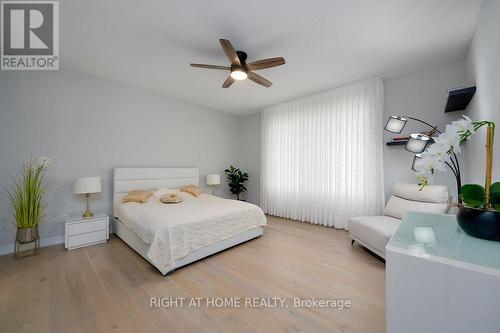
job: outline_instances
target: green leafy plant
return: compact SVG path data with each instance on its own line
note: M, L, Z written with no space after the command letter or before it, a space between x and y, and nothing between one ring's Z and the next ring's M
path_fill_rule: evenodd
M484 187L480 185L476 184L467 184L462 187L462 199L465 204L472 207L477 208L482 208L488 204L486 196L486 192ZM489 204L496 209L500 211L500 182L496 182L491 185L490 190L490 200Z
M486 204L486 198L485 191L484 187L478 184L468 184L463 186L462 187L462 191L461 196L464 203L472 207L478 208Z
M231 193L237 196L237 200L240 200L240 194L248 190L243 184L248 180L248 174L233 166L231 166L225 170L225 174L228 180Z
M11 211L18 229L34 228L38 226L44 217L44 211L46 206L43 201L46 190L44 184L44 178L47 170L50 165L50 160L44 156L35 161L31 161L24 165L22 173L12 177L13 181L11 188L7 192L9 198Z
M492 184L490 190L490 201L497 211L500 211L500 182L496 182Z

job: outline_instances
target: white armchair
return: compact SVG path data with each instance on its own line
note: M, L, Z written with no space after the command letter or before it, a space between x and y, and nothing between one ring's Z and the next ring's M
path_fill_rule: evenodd
M398 227L407 211L415 211L442 214L446 213L448 209L449 192L447 186L434 185L426 186L421 192L419 186L415 184L401 183L394 183L393 186L392 194L384 210L384 216L373 216L353 217L349 219L349 233L352 243L357 242L379 256L385 259L385 248L390 239Z

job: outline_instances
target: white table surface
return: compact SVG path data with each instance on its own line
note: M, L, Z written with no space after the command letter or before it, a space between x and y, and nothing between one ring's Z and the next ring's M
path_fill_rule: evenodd
M475 270L478 270L500 276L500 242L490 241L473 237L467 234L460 228L454 215L443 215L409 212L406 216L387 246L387 249L398 252L402 252L408 255L425 258L445 263Z
M460 333L500 333L500 242L484 240L472 237L461 230L454 215L438 215L412 212L407 214L386 247L386 328L388 333L443 333L447 332Z

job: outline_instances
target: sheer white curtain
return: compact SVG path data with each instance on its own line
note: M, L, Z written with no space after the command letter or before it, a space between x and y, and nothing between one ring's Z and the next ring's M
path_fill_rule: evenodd
M383 111L383 83L381 79L373 79L266 108L262 112L262 171L261 201L264 211L269 214L339 228L348 229L347 220L350 216L373 215L380 214L384 204L383 175L382 165L383 161L382 115Z

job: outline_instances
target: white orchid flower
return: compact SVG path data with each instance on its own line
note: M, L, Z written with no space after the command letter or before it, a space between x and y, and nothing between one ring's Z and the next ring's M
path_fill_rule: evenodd
M455 121L452 122L451 126L452 126L456 129L457 133L461 134L469 132L472 133L470 134L474 133L474 126L472 122L471 118L467 117L468 116L463 115L463 119ZM468 139L470 140L470 136Z
M418 170L416 173L418 185L422 187L422 188L428 185L433 183L434 179L433 174L433 172L429 170Z
M447 162L450 158L449 151L449 147L445 146L440 143L434 143L429 146L426 151L437 159L442 162Z
M426 150L422 155L422 161L418 164L416 173L418 185L422 187L422 188L434 182L434 174L436 170L445 170L445 164Z
M445 163L441 160L431 154L431 153L427 151L422 154L422 159L420 163L418 164L421 166L420 170L429 170L433 172L436 171L445 171L446 169Z
M454 153L459 153L461 152L460 145L460 138L459 134L454 126L450 125L448 125L447 124L445 133L441 133L438 137L434 139L436 143L441 144L443 147L448 149L449 152L450 148Z
M462 119L452 122L452 124L446 126L446 131L433 139L435 143L429 145L425 151L421 155L421 159L416 167L416 174L418 182L422 189L433 182L434 173L437 171L446 171L446 165L455 172L457 167L451 158L452 153L456 154L461 152L460 146L460 142L466 138L469 140L475 131L473 127L479 123L473 123L472 119L464 115Z

